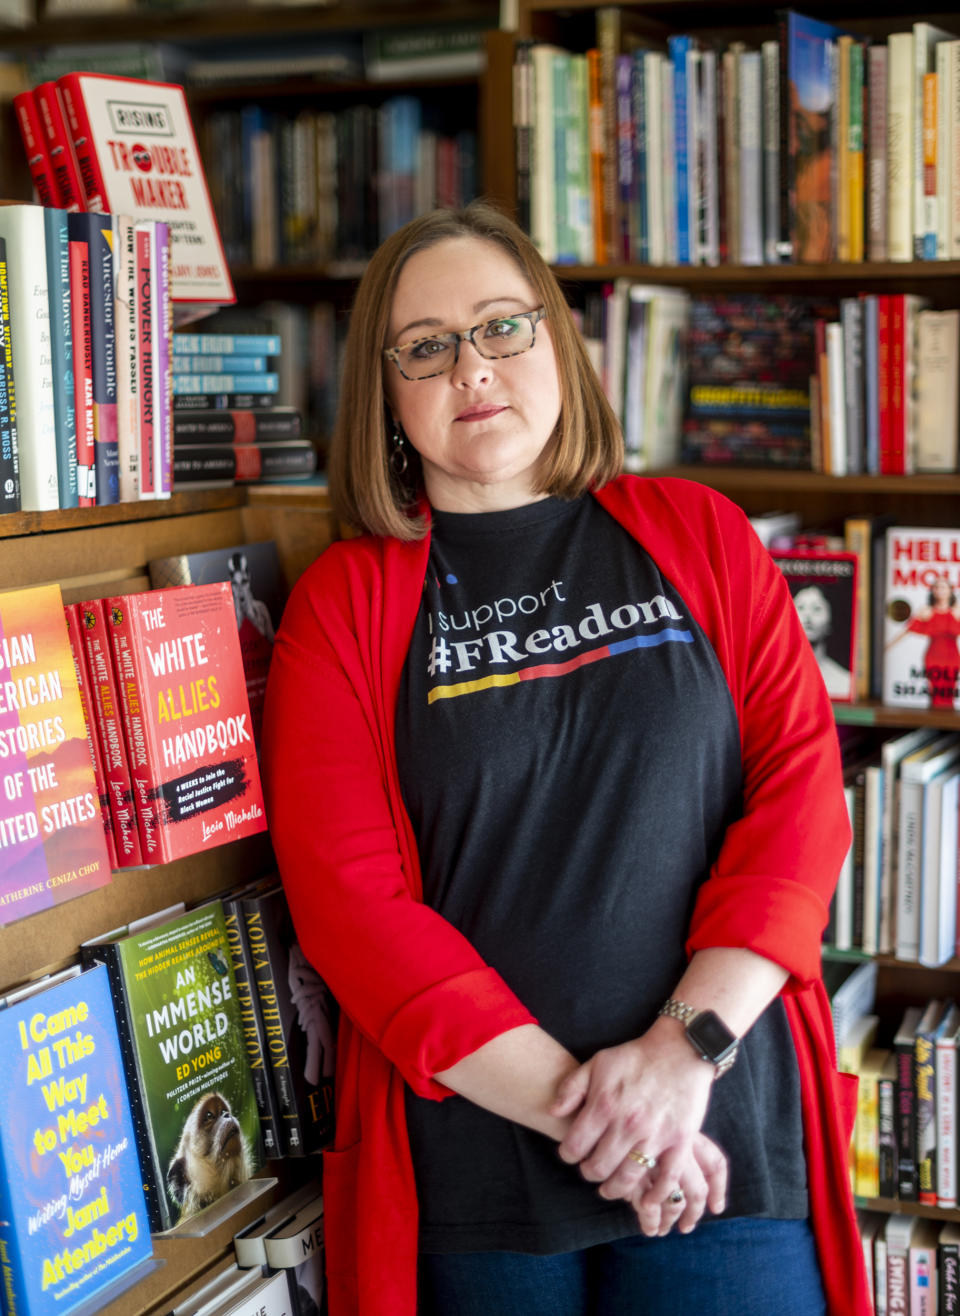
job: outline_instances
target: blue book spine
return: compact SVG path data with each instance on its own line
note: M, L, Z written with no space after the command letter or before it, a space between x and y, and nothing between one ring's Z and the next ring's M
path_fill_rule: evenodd
M249 374L267 372L267 356L248 356L221 354L187 354L174 354L172 358L172 369L179 373L226 373Z
M48 207L44 212L50 316L50 329L60 506L65 509L79 506L76 418L73 363L73 340L71 314L69 256L69 236L67 211Z
M173 395L213 393L277 393L279 386L279 376L274 371L249 375L219 374L173 374Z
M9 293L7 267L6 240L0 236L0 512L20 511L21 505L18 440L17 435Z
M640 50L633 55L632 82L632 99L634 126L634 169L635 191L633 236L634 246L634 258L642 264L649 264L649 236L647 222L648 205L647 186L646 71L644 51Z
M95 968L0 1009L0 1047L5 1058L0 1073L0 1244L3 1254L4 1312L20 1316L64 1316L85 1304L106 1305L122 1286L138 1279L153 1257L151 1239L114 1012L105 969Z
M191 354L195 353L214 354L234 354L248 356L260 355L275 356L281 352L281 339L279 335L267 334L221 334L173 333L172 351L176 354Z
M69 233L72 239L85 241L88 249L94 446L97 505L116 504L119 499L119 459L117 425L117 388L114 267L112 247L112 220L109 214L83 212L68 214Z
M880 475L879 377L878 336L878 302L875 293L864 297L864 389L865 411L865 470L868 475Z
M668 40L668 49L674 72L673 82L675 121L674 126L674 144L676 172L677 259L679 264L691 264L691 240L689 218L689 182L687 82L686 66L688 53L692 48L692 38L687 36L670 36Z

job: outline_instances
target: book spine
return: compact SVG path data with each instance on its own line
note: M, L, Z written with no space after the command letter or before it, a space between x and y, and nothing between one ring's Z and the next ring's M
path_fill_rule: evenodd
M901 780L900 788L897 867L897 906L896 921L897 937L896 954L899 959L916 961L920 950L919 933L919 887L922 825L922 786L916 782Z
M6 241L0 236L0 513L19 511L21 505L18 439L16 417L16 407Z
M604 148L603 163L603 204L601 212L605 256L604 264L616 259L616 240L619 226L617 177L616 124L616 59L620 51L620 14L613 6L605 6L597 11L596 20L597 42L601 58L601 94Z
M673 155L675 162L675 215L677 250L677 264L690 264L692 258L689 213L690 187L690 164L688 148L688 105L687 64L692 45L691 38L684 36L670 36L667 42L673 70L673 102L674 110L673 131Z
M513 120L517 211L517 220L523 230L529 234L530 222L530 178L531 156L531 84L530 41L522 38L516 45L513 69Z
M906 311L904 294L889 294L889 410L888 459L884 474L906 474L906 403L905 399L906 383Z
M55 82L44 82L35 87L33 91L54 177L58 206L69 212L78 212L85 209L83 186L77 166Z
M873 44L868 49L868 81L869 93L867 247L869 261L878 262L886 260L887 250L887 50L884 44Z
M172 380L171 363L172 309L170 275L170 229L167 223L158 220L154 227L153 251L154 271L154 347L156 364L154 374L154 425L155 475L158 497L165 498L171 496L173 480L172 427Z
M144 683L142 679L138 641L137 595L110 596L104 600L104 613L112 649L127 752L140 832L141 851L145 863L163 863L170 857L165 851L163 830L158 817L159 803L155 789L158 784L154 770L149 732L149 715L144 702Z
M836 227L836 259L841 262L850 262L850 170L849 147L850 112L850 50L853 41L852 37L844 35L839 37L836 44L837 90L832 116L836 129L837 148L836 153L836 187L832 189L837 218Z
M854 1141L854 1191L857 1196L873 1198L879 1195L879 1119L877 1082L873 1074L860 1073L859 1079Z
M247 392L276 394L279 388L279 376L277 372L264 372L243 375L233 374L178 374L173 376L173 393L177 395L201 393L240 393Z
M302 414L298 411L277 409L276 411L224 410L177 411L173 417L173 439L175 445L200 441L206 444L219 441L245 443L283 439L295 439L301 437L303 428Z
M920 250L920 259L937 260L937 231L938 227L937 194L937 73L925 73L922 79L922 147L921 168L922 190L922 228L914 247Z
M892 33L888 39L887 151L887 259L891 261L909 261L913 259L913 173L912 168L913 146L913 37L911 33Z
M226 373L245 374L266 372L268 359L265 355L206 354L173 354L171 360L171 368L173 372L181 374Z
M24 91L13 97L13 104L19 130L26 154L27 163L37 198L40 204L47 207L56 205L58 200L54 175L44 138L37 106L31 91Z
M897 1193L897 1158L896 1115L897 1086L895 1077L880 1075L877 1084L878 1163L878 1197L893 1198Z
M199 334L179 332L173 334L172 352L178 354L231 354L249 356L256 355L275 356L280 354L282 346L280 336L272 334Z
M81 604L82 628L90 677L91 707L102 750L106 783L109 796L118 866L122 868L138 866L143 863L135 804L109 636L102 602L98 599Z
M936 72L935 207L936 232L935 241L935 255L937 259L947 259L950 246L950 201L951 181L950 172L951 150L950 136L951 122L951 53L949 43L939 42L936 48Z
M60 505L64 508L79 506L79 491L78 487L75 394L72 385L73 365L72 315L70 297L70 251L67 213L61 209L46 209L44 213L47 261L52 369Z
M79 77L74 73L67 73L57 80L57 86L60 96L67 127L84 190L87 211L102 213L109 209L105 184L97 153L91 126L84 102Z
M96 473L94 435L91 309L89 251L86 241L70 231L69 254L71 333L74 350L73 380L74 384L78 503L82 507L96 505Z
M888 1245L887 1262L887 1272L888 1316L911 1316L908 1274L908 1259L906 1249Z
M156 465L154 432L156 417L156 373L154 346L154 313L155 291L154 287L153 234L156 221L146 220L135 223L135 265L138 356L137 367L138 379L140 455L139 453L140 499L152 499L158 496L159 483Z
M174 487L182 488L193 481L214 479L235 481L239 483L255 483L262 480L311 475L316 467L316 453L311 444L275 442L207 445L177 445L174 449Z
M913 1075L914 1061L914 1043L912 1038L894 1043L897 1069L897 1197L905 1201L917 1201L917 1189L915 1139L915 1092Z
M111 247L111 218L107 215L88 217L90 276L94 441L97 499L97 505L115 504L119 497L118 465L116 340L113 255Z
M0 1284L2 1284L3 1316L30 1316L26 1305L28 1288L23 1251L15 1215L11 1186L13 1166L7 1166L2 1139L0 1139Z
M879 449L879 474L894 474L894 462L891 399L891 294L877 294L877 414Z
M841 313L843 352L845 431L847 456L847 473L851 475L863 474L865 462L865 430L863 374L863 309L861 299L854 297L841 299L840 309Z
M950 51L949 124L950 194L948 201L949 224L948 257L954 259L960 258L960 45L952 41L949 45Z
M91 685L83 634L83 613L80 604L64 605L68 631L77 679L79 693L95 780L108 855L111 871L120 867L118 858L110 807L110 795L107 785L103 753L93 710L91 706Z
M117 420L119 501L137 501L140 495L139 378L135 230L131 216L115 216L114 221L114 240L116 255L116 287L115 291L117 348Z
M774 41L763 42L761 51L763 71L763 122L762 127L763 147L764 235L764 263L778 264L780 235L780 160L779 155L781 136L779 119L780 113L780 57L778 43Z
M302 1124L297 1106L287 1046L269 949L263 904L259 897L251 896L242 900L254 979L256 985L268 1056L271 1064L277 1102L278 1122L284 1155L300 1156L305 1154Z
M957 1052L954 1038L949 1035L937 1041L936 1050L935 1106L936 1116L936 1203L939 1207L953 1209L957 1207L957 1142L956 1138L957 1100Z
M863 296L863 349L864 387L863 391L864 411L864 452L865 472L870 475L880 474L879 376L878 339L878 298L874 293Z
M777 251L779 261L790 261L796 259L795 199L795 134L791 104L789 60L790 41L789 32L789 19L785 10L778 11L777 39L779 55L779 162L778 166L779 188L779 236Z
M938 1245L938 1264L939 1316L958 1316L960 1312L960 1242L941 1240Z
M849 209L849 259L854 262L862 262L864 258L865 212L865 91L864 45L860 40L854 40L850 49L849 110L847 133Z
M260 1014L259 994L253 975L242 900L235 895L223 898L224 915L234 974L237 998L246 1051L254 1086L265 1153L269 1159L283 1155L279 1137L277 1103L267 1053L263 1021Z
M936 1140L936 1051L933 1037L925 1033L918 1033L915 1040L914 1069L917 1172L918 1185L917 1200L922 1204L935 1205L937 1198L937 1164L938 1152Z

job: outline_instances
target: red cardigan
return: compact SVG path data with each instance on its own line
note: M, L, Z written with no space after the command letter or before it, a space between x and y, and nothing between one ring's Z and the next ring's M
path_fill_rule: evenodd
M267 692L262 761L272 839L302 948L328 982L343 1010L338 1042L336 1146L323 1157L330 1316L415 1316L418 1206L404 1116L404 1082L419 1094L443 1100L451 1091L431 1078L505 1030L535 1020L459 932L423 903L417 844L401 796L393 737L397 690L422 592L430 543L364 538L335 543L308 569L292 592L275 647ZM784 997L799 1062L811 1213L831 1316L869 1316L870 1308L846 1165L857 1083L835 1071L831 1015L820 976L820 942L830 897L850 839L832 709L783 579L737 507L703 486L682 480L622 477L595 493L598 500L647 550L678 589L717 652L739 716L745 788L744 815L729 828L716 863L700 891L689 928L688 953L710 946L745 946L789 969Z

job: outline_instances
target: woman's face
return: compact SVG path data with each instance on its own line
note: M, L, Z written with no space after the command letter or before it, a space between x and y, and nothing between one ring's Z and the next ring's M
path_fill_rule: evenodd
M421 380L405 380L393 361L385 361L386 394L390 409L422 461L427 496L433 506L445 511L484 511L514 507L538 499L534 486L539 460L556 427L561 407L560 381L548 321L537 323L534 347L519 355L491 361L481 356L471 342L460 342L458 362L450 372ZM497 244L466 235L445 240L410 257L400 274L391 312L388 345L396 346L439 332L465 330L494 318L538 308L537 294L510 257Z
M942 578L938 578L933 584L932 589L933 603L935 607L945 608L949 606L952 592L952 588L949 582Z
M794 598L794 603L804 631L811 643L815 644L825 639L829 633L831 618L831 609L820 589L814 586L810 586L800 589Z

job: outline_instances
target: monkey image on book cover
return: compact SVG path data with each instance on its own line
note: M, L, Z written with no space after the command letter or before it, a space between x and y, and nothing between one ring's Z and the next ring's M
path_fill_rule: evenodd
M150 591L106 599L106 608L113 644L145 863L161 863L267 829L252 724L230 583L220 583Z

